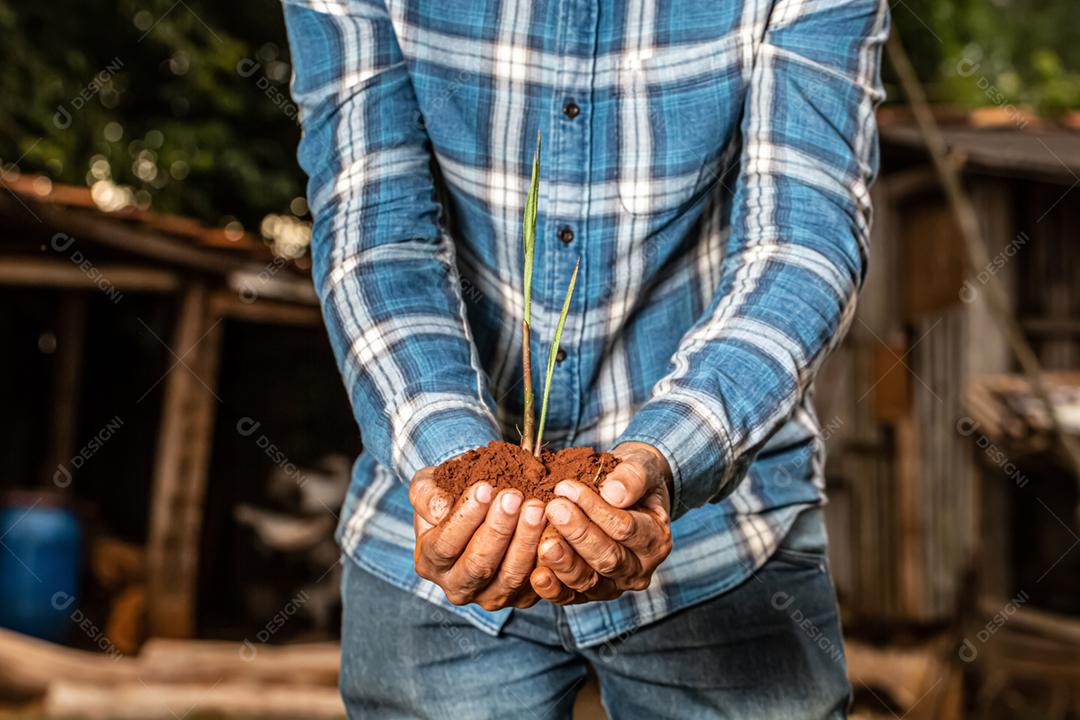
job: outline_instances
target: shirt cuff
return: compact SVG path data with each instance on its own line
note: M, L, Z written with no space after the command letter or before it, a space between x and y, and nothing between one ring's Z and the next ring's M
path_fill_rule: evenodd
M738 475L740 463L734 460L729 438L716 416L699 403L689 398L663 396L653 398L641 407L619 438L618 443L636 441L652 445L666 458L672 472L674 494L672 500L671 515L674 520L694 508L727 495L734 486L733 479Z
M404 482L409 483L418 471L426 467L432 467L468 451L502 439L501 433L494 417L486 406L472 398L456 400L443 400L421 409L411 418L408 429L396 436L393 455L393 469Z

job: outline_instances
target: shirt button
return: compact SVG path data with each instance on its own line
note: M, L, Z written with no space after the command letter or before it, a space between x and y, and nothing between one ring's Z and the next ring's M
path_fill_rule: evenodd
M556 363L560 364L567 358L567 354L564 350L560 348L557 352L556 357Z
M565 103L563 107L563 112L566 117L572 120L578 116L580 112L580 107L572 100Z
M563 226L558 233L558 238L563 244L568 245L574 241L574 231L568 226Z

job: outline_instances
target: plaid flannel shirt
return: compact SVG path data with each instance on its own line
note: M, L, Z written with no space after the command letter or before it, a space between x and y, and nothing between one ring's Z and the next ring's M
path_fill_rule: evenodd
M567 282L579 255L581 272L562 340L565 359L556 366L545 438L554 447L583 444L605 449L628 439L650 443L666 457L674 473L673 550L647 588L612 601L567 607L569 625L580 647L599 644L739 584L769 558L801 510L823 501L823 440L810 401L815 370L843 334L866 269L870 215L869 186L878 166L874 109L882 97L878 67L888 22L885 0L619 0L481 1L475 0L284 0L294 66L292 90L303 116L300 162L309 176L314 278L332 345L365 442L337 533L344 552L370 572L464 616L495 634L511 613L451 606L438 587L416 576L412 565L413 531L406 486L415 472L495 439L516 440L521 421L522 215L538 130L543 138L532 317L534 377L540 379Z

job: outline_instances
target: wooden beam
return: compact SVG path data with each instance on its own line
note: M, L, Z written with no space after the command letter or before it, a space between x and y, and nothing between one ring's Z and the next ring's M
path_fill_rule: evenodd
M221 290L213 293L211 300L211 307L214 314L242 321L282 325L319 326L322 321L321 313L317 307L259 299L252 302L245 302L244 298L229 290Z
M86 682L101 684L134 681L139 675L133 659L109 654L77 650L0 628L0 695L9 695L19 697L34 697L43 694L51 681L57 678L64 678L74 682Z
M170 637L191 637L195 627L195 601L203 507L216 407L215 391L222 332L221 319L211 316L206 288L197 284L185 289L172 346L173 352L183 360L172 367L165 381L165 391L153 479L147 557L148 585L148 630L151 635Z
M340 650L338 643L309 643L274 646L260 643L193 640L149 640L137 656L118 655L111 646L108 652L78 650L0 628L0 696L40 697L58 680L105 687L139 681L158 684L202 684L206 687L218 681L257 684L316 686L335 688L337 684Z
M1063 317L1031 317L1020 320L1026 333L1038 335L1051 335L1064 336L1080 334L1080 320Z
M231 272L227 279L227 284L247 302L251 303L258 299L271 299L302 303L314 306L318 304L318 298L310 278L297 276L289 272L281 272L288 262L282 258L278 258L261 268L247 268Z
M91 273L72 262L64 260L15 257L0 258L0 285L60 288L78 290L96 290L113 288L121 292L174 292L180 287L179 277L174 273L165 270L135 265L95 265Z
M44 704L47 717L71 717L88 719L175 720L192 712L201 717L290 718L344 718L345 708L338 689L324 687L256 685L248 683L193 684L177 685L140 682L108 687L59 680L51 685Z
M980 456L973 446L974 437L966 440L969 448L965 470L973 486L976 530L973 542L975 581L981 594L1007 595L1014 584L1012 563L1001 560L1011 557L1015 530L1013 524L1013 487L980 470L976 458ZM973 391L965 394L975 402L967 403L963 407L985 411L971 413L979 419L998 405L985 387L977 388L974 379L987 374L1007 373L1014 366L1007 339L984 301L968 297L968 337L972 339L963 348L966 390ZM985 178L970 184L986 250L992 257L1009 259L1008 249L1017 239L1014 189L1008 181ZM1010 260L992 268L1001 283L1016 301L1020 263ZM1014 421L999 418L979 427L979 434L1000 438L1003 429L1018 429ZM965 288L966 296L973 287L977 293L981 290L978 277L969 277Z
M275 646L246 640L240 643L227 641L150 639L139 652L139 662L144 679L160 682L201 682L212 683L222 679L277 684L319 685L329 687L337 687L341 647L335 642L310 643Z
M162 233L134 226L106 215L96 209L66 207L36 202L28 198L23 199L29 199L34 213L41 221L78 239L87 239L141 256L190 268L221 274L253 265L251 258L234 258L228 253L197 248L187 241L176 239ZM25 214L25 210L14 205L14 201L9 193L0 193L0 207L9 206L9 212Z

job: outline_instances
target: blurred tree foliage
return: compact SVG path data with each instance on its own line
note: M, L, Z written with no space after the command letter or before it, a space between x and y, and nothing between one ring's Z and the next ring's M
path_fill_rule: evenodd
M190 214L220 226L237 217L248 229L256 229L263 214L288 212L290 202L303 192L303 176L296 164L295 150L299 135L295 107L288 95L290 68L280 3L269 0L235 3L200 0L0 0L0 56L5 70L0 74L0 163L28 172L44 172L57 181L83 185L106 179L129 187L141 205L150 202L153 209Z
M963 107L1015 105L1032 107L1043 116L1056 116L1067 110L1080 110L1080 43L1076 40L1080 25L1080 2L1072 0L898 0L891 3L894 29L898 31L933 101Z
M266 212L286 212L292 200L303 193L303 177L294 160L299 133L294 106L287 95L290 70L280 4L272 0L232 3L207 0L0 0L0 59L0 166L15 164L23 172L44 172L57 181L79 184L112 181L132 188L138 202L157 209L194 215L216 225L238 218L253 229ZM1080 25L1080 3L1075 0L899 0L892 4L894 22L936 101L961 106L1030 105L1048 116L1080 107L1080 45L1073 36Z

